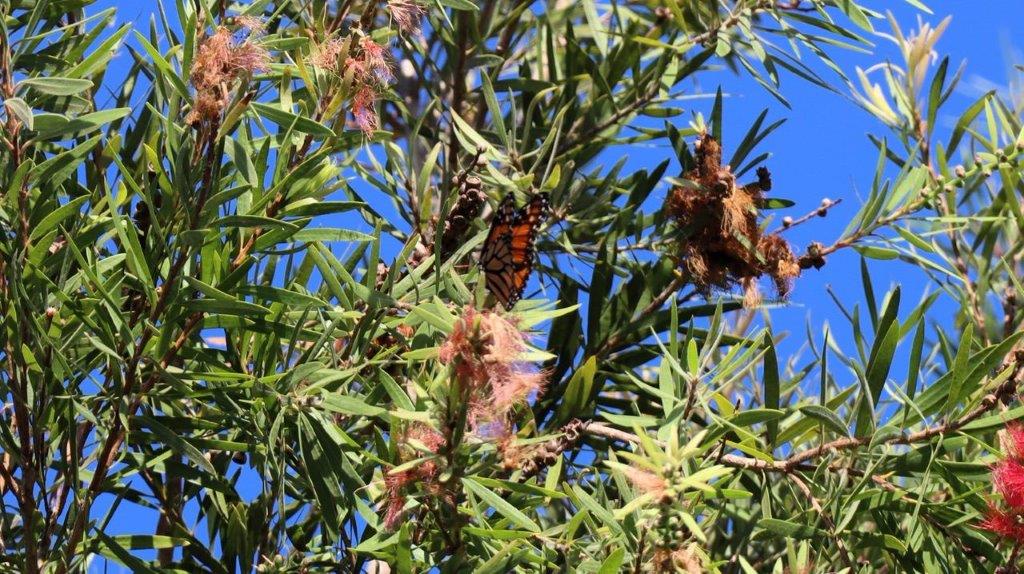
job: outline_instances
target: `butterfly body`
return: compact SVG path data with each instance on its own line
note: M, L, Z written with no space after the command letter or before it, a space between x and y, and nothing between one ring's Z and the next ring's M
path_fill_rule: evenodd
M547 217L549 208L547 193L534 194L527 206L517 209L514 195L509 193L499 205L493 216L490 229L481 252L479 264L485 275L486 287L506 309L511 309L521 297L533 268L535 253L535 242L538 229Z

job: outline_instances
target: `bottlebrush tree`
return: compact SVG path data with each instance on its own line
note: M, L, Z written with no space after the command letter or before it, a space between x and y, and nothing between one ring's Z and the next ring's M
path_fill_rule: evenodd
M104 9L92 0L14 0L0 3L0 231L0 559L6 572L96 572L113 562L140 572L805 572L1016 572L1024 536L1022 407L1016 402L1024 357L1021 339L1023 109L993 91L960 111L949 102L962 74L938 53L947 21L932 15L916 26L885 15L886 2L822 0L625 1L415 0L180 0L152 5L152 19L132 20L142 3ZM869 190L838 194L861 207L850 222L836 219L833 200L796 207L773 194L769 156L778 122L763 114L747 127L732 118L723 69L761 84L745 98L785 102L783 79L845 94L876 120L877 159L856 176ZM770 321L807 311L779 304L811 274L864 280L861 299L835 302L848 321L781 340ZM919 303L871 278L878 259L928 278L928 294ZM896 54L866 71L837 64L836 53L895 44ZM814 224L815 243L794 245L788 230ZM620 157L639 147L649 163L634 171ZM825 131L807 146L845 147Z

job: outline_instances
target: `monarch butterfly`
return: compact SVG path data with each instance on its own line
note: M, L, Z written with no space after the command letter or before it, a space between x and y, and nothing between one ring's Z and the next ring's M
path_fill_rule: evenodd
M549 206L547 193L534 194L529 203L520 209L516 209L514 194L508 193L499 205L493 216L490 229L481 252L479 264L485 275L487 288L507 310L511 309L521 297L533 268L536 233L547 216Z

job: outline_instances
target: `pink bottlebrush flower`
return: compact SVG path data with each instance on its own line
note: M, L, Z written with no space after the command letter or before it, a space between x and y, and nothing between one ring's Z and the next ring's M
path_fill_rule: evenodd
M487 423L503 422L503 417L516 405L525 402L531 394L542 391L546 377L546 373L534 371L532 365L520 359L527 345L523 334L514 323L502 316L489 311L479 312L468 306L439 351L439 360L444 364L453 364L457 379L469 389L469 417L471 425L479 432L485 430Z
M241 28L248 30L250 34L259 36L265 33L266 29L266 24L264 20L255 16L245 15L235 16L235 23Z
M353 97L351 103L351 110L356 124L363 133L367 136L371 136L379 128L379 119L374 104L377 96L373 88L368 85L362 85Z
M231 53L233 42L231 34L226 28L220 26L215 33L201 42L194 59L190 76L191 83L199 90L207 89L218 85L229 78L231 68L227 64L231 59Z
M197 91L195 99L186 120L190 124L215 118L223 111L229 100L228 90L233 82L242 76L269 70L270 54L266 49L247 40L236 42L228 29L220 26L213 35L207 37L200 43L194 59L190 76L190 81Z
M1024 515L1004 511L991 506L985 518L979 527L1019 544L1024 544Z
M496 411L506 411L518 404L525 402L532 393L542 393L546 379L546 373L534 371L517 366L499 365L492 368L492 373L497 374L491 381L493 405Z
M404 33L416 36L421 35L421 21L425 11L423 7L417 2L410 0L388 0L387 4L393 20L401 31Z
M657 548L653 554L651 562L655 572L675 572L687 574L700 574L705 571L701 564L699 559L691 549L687 548L680 548L676 549L668 548Z
M367 68L365 62L360 59L350 57L346 59L344 67L344 73L348 73L350 69L352 72L352 76L359 82L366 82Z
M266 49L247 41L235 46L232 55L231 65L236 72L242 72L250 74L260 72L265 72L269 70L270 56Z
M526 341L523 334L513 322L495 313L484 313L481 317L481 330L488 338L487 351L483 360L499 363L509 363L517 360L527 348Z
M444 436L428 426L421 424L416 424L406 431L406 440L413 439L425 446L429 451L435 454L439 453L446 443ZM430 460L425 462L414 470L415 470L421 479L431 480L438 475L437 462Z
M446 442L444 436L435 430L423 424L415 424L407 431L406 436L416 440L425 445L431 452L438 453Z
M334 38L326 42L315 47L308 61L314 66L323 69L334 71L336 73L340 72L342 65L340 58L345 46L345 40L340 38Z
M190 79L193 85L200 90L211 88L238 78L243 73L255 73L269 69L270 55L265 49L247 40L239 43L235 42L230 31L224 27L220 27L214 34L206 38L200 45L193 63Z
M1007 505L1018 512L1024 510L1024 465L1014 460L1003 460L994 466L992 473L992 478L997 490L1002 496Z
M1005 509L991 504L984 520L980 523L979 527L1019 544L1024 544L1024 426L1018 423L1012 423L999 433L999 438L1005 458L992 466L992 482L1005 503Z
M369 37L365 36L360 39L360 46L362 50L362 60L366 67L366 69L374 74L378 81L384 84L390 84L394 79L394 77L389 57L384 46L378 44Z
M999 433L1000 437L1001 447L1006 456L1010 458L1020 459L1024 459L1024 425L1017 423L1012 423Z
M225 99L217 95L215 90L206 89L198 91L185 120L189 125L194 125L202 120L217 118L227 105Z
M441 363L447 365L453 362L464 353L471 353L470 333L478 313L471 307L467 306L462 316L455 323L452 331L441 345L438 351L438 356Z
M371 136L379 127L379 117L374 106L381 92L394 78L388 55L385 47L375 42L369 37L363 36L359 41L359 57L347 57L342 68L337 65L344 47L343 40L332 40L316 50L310 61L315 65L332 70L353 80L354 84L350 107L356 125L366 136Z
M384 480L387 493L386 508L384 522L385 529L390 531L396 528L404 514L404 507L406 503L406 498L402 492L406 483L410 481L409 472L404 472L393 475L391 474L386 475Z
M443 486L436 482L439 471L436 460L428 460L413 468L396 473L385 473L384 482L386 494L384 526L387 530L394 530L404 515L404 509L407 499L405 490L414 484L421 483L426 491L435 496L443 496ZM398 441L400 452L404 452L405 456L399 455L400 459L410 460L422 456L408 445L408 439L415 439L433 453L439 453L446 443L444 436L428 426L421 424L414 424L404 431Z

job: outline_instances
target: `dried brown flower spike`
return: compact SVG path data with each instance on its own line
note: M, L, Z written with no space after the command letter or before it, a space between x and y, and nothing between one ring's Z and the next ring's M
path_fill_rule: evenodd
M759 181L740 187L728 166L721 166L721 147L713 137L705 133L695 145L696 167L685 175L694 183L694 187L675 187L668 195L665 206L668 215L675 219L681 230L683 239L679 242L680 254L696 285L707 293L713 288L726 289L740 284L745 292L745 302L749 307L758 303L757 280L766 275L772 279L780 296L788 296L792 280L800 274L800 268L788 243L776 234L762 234L758 219L758 204L763 198L763 192L771 188L770 174L764 166L757 171Z
M457 179L458 195L445 222L441 245L442 258L447 258L458 246L460 241L482 210L486 197L482 189L482 180L475 176L467 176Z

